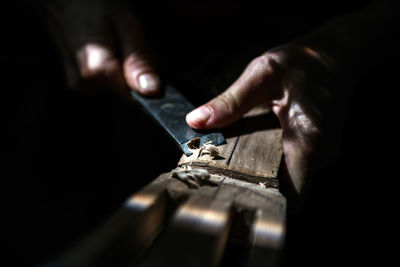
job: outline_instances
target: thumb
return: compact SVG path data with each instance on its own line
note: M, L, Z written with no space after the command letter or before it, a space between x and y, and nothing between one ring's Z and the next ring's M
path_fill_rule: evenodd
M238 79L224 92L205 104L195 109L186 116L186 120L189 126L196 129L205 129L226 127L239 119L248 111L252 108L260 104L272 99L279 87L279 82L277 76L270 63L270 58L263 55L253 60L246 68Z
M123 66L123 71L126 83L133 90L145 95L153 95L158 93L160 89L160 80L149 56L148 50L139 22L132 13L119 10L118 16L115 16L114 23L121 42L122 51L124 59Z
M199 107L192 111L186 116L186 120L189 126L193 128L198 129L221 128L229 125L234 122L240 118L249 110L248 105L249 103L244 104L243 101L237 93L235 89L230 88L218 96L207 103Z

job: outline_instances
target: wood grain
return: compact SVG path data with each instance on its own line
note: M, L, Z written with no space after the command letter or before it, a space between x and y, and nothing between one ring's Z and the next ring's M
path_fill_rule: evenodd
M225 176L257 184L262 183L268 187L278 188L278 182L277 177L283 153L281 136L283 132L278 128L267 128L272 126L276 127L276 124L269 125L265 123L264 127L258 127L243 134L235 134L235 132L240 132L247 127L245 118L253 122L252 118L262 118L263 115L270 116L269 110L264 109L257 109L247 114L243 121L239 122L235 127L229 128L231 137L227 139L227 144L218 147L221 153L222 158L212 158L207 153L198 158L193 155L189 157L183 155L178 164L178 166L188 165L206 169L211 173Z
M235 255L227 255L225 251L226 244L233 243L242 244L249 249L247 266L275 266L284 242L286 230L286 198L279 192L278 173L282 157L281 130L267 118L272 118L264 110L252 112L237 124L226 131L227 143L219 147L222 156L218 158L212 158L207 153L198 158L182 156L176 169L161 175L148 185L131 196L120 210L109 220L64 257L62 262L71 265L98 266L125 266L129 265L142 266L216 266L224 259L229 258L235 259ZM189 182L175 173L181 171L189 172L194 168L206 169L213 175L195 179Z
M277 185L277 183L271 181L276 181L281 160L282 155L281 138L281 129L273 129L269 130L258 131L253 133L240 136L237 143L236 148L233 152L232 158L229 167L232 171L236 171L244 174L246 181L258 183L259 182L271 182L270 186ZM262 179L257 179L254 177L259 177Z
M224 256L224 249L228 242L240 243L257 249L249 255L249 263L254 256L260 256L256 251L269 254L282 248L285 235L286 199L275 189L262 187L255 184L212 174L209 180L216 186L203 186L198 189L171 188L167 189L168 194L177 196L181 192L189 196L178 206L168 226L155 242L140 266L217 266Z
M163 232L152 248L141 266L217 266L223 254L227 241L232 215L232 201L227 200L231 198L223 192L219 192L217 198L213 198L220 189L216 187L205 186L196 191L189 199L178 208L170 224L164 233Z

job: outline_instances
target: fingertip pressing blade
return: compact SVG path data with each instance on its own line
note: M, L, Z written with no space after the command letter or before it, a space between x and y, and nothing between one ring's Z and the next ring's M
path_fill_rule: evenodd
M143 96L135 92L131 92L132 97L157 124L172 138L186 156L190 156L192 153L188 148L187 143L192 139L198 137L200 138L200 145L210 141L216 146L226 143L225 139L221 133L217 132L199 132L189 127L185 119L186 114L193 110L194 106L182 95L174 88L171 85L164 87L162 95L154 97L149 97Z

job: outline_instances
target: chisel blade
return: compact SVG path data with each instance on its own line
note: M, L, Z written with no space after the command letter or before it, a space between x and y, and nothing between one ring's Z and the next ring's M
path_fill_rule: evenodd
M193 110L194 106L181 94L173 87L171 85L167 85L162 91L164 91L159 95L150 97L141 95L137 92L131 91L132 97L153 120L171 137L183 152L185 155L189 156L193 153L188 148L187 143L192 139L198 137L200 138L200 146L207 142L210 142L216 146L226 143L225 139L220 132L201 131L197 131L188 126L185 119L186 114Z

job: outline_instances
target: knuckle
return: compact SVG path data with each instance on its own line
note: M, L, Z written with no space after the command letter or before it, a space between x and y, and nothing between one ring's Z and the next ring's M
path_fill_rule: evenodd
M139 77L141 74L155 72L147 57L144 54L136 52L127 57L124 61L123 64L124 71L128 73L129 76Z
M118 70L119 62L114 56L112 52L107 48L99 45L91 44L87 44L79 51L77 55L78 59L78 63L81 77L88 80L102 76L108 76Z
M265 70L265 69L269 70L271 67L271 58L267 54L263 54L263 55L257 57L252 60L249 66L250 67L255 70Z
M257 57L251 61L246 70L247 75L251 77L252 77L254 82L258 84L263 84L268 81L272 79L269 79L274 76L278 77L278 73L279 68L276 63L274 58L267 54L264 54L258 57Z
M119 71L119 64L118 60L113 58L109 58L104 60L100 62L98 66L94 66L86 65L85 67L81 68L81 77L84 79L95 79L99 77L104 77L104 78L112 76Z
M226 91L222 94L218 96L218 100L221 104L226 112L231 115L236 114L239 110L240 104L238 98L237 100L237 96L230 91L228 91L230 90Z
M142 64L147 61L146 56L144 54L137 52L131 54L125 59L124 64L125 65L127 66L132 65L138 65Z

